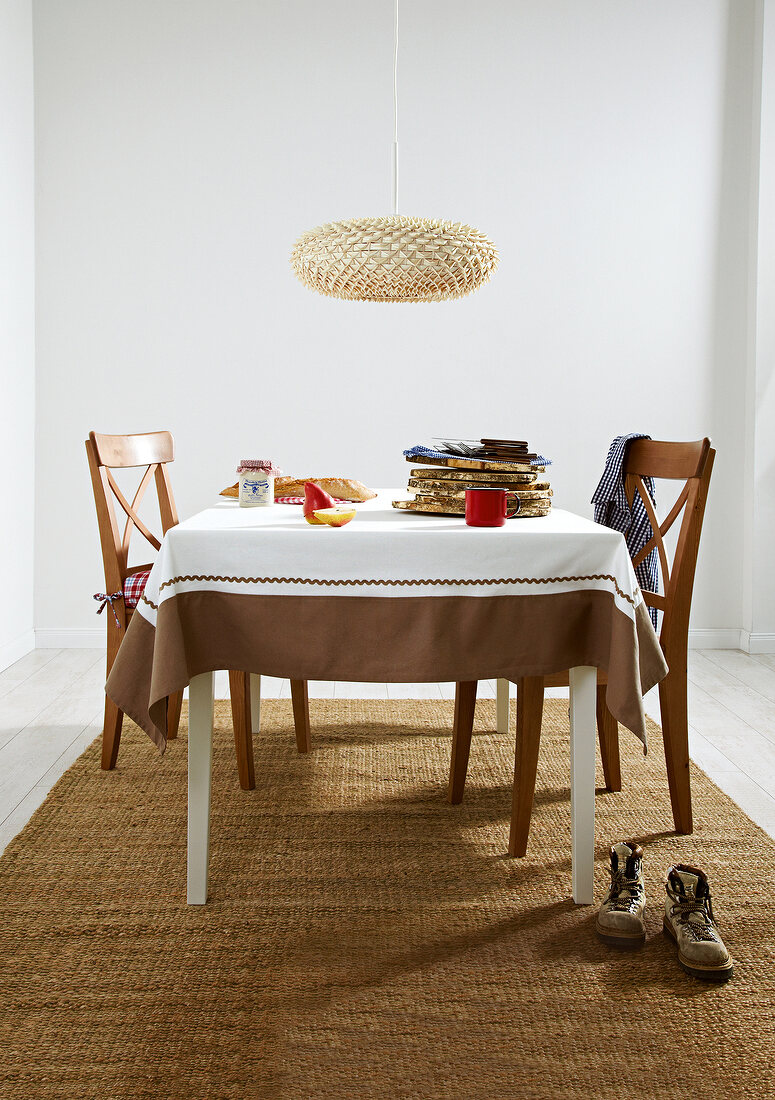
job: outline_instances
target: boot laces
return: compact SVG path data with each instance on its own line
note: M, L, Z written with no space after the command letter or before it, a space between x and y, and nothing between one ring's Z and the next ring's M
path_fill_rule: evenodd
M642 887L639 878L627 878L623 869L618 869L615 871L611 870L611 885L608 898L611 909L615 911L631 911L639 903Z
M702 898L692 897L684 897L674 891L668 885L667 892L672 902L671 911L671 918L677 918L679 922L692 936L696 941L713 941L717 940L717 935L710 894ZM702 922L689 920L695 914L701 916Z

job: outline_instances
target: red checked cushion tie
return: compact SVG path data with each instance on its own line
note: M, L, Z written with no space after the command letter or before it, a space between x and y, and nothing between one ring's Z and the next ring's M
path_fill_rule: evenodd
M124 581L123 592L116 592L112 594L100 593L95 593L93 598L101 603L96 613L101 614L107 604L109 604L117 625L122 628L114 607L114 601L123 598L126 609L132 609L136 607L143 592L150 574L150 570L145 570L131 575Z

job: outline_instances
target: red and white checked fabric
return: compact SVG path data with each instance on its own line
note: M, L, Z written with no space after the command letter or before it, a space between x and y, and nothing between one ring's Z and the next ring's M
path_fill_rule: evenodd
M150 574L150 569L130 575L125 581L123 588L124 603L126 608L132 608L136 607L145 588Z
M282 496L278 497L275 497L275 504L282 504L303 505L305 501L304 497L292 496ZM347 502L342 498L331 498L337 503L342 503Z
M117 626L121 630L121 624L115 609L114 602L123 598L126 609L135 609L145 589L151 570L144 570L131 575L124 582L123 591L118 591L112 594L101 592L95 593L93 597L99 604L96 614L101 614L105 607L109 605Z

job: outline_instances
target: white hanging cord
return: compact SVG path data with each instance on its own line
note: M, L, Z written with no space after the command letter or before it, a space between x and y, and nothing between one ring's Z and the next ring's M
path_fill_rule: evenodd
M393 63L393 91L394 125L392 151L392 214L396 215L398 211L398 79L398 36L399 14L399 0L394 0L394 40Z

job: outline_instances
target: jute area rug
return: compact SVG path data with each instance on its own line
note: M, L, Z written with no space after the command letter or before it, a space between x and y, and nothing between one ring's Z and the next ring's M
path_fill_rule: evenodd
M530 854L523 862L505 858L514 737L494 735L494 703L480 702L465 803L453 808L445 800L453 706L437 702L312 701L314 752L305 758L296 754L289 701L268 701L263 706L263 732L255 741L258 789L242 793L237 782L228 706L219 703L215 735L210 902L202 909L185 905L186 727L162 760L140 730L126 729L116 772L101 773L97 743L78 759L0 862L0 1094L5 1100L49 1098L405 1098L702 1097L774 1097L773 844L699 770L692 773L696 831L692 838L673 835L659 730L651 727L651 751L645 760L636 739L622 732L624 791L597 797L597 899L604 893L607 846L618 839L636 837L646 846L649 936L642 952L620 953L595 939L593 910L570 902L568 704L547 700ZM724 988L701 984L680 970L673 945L660 933L664 871L676 860L701 864L715 889L716 913L736 963L736 977Z

